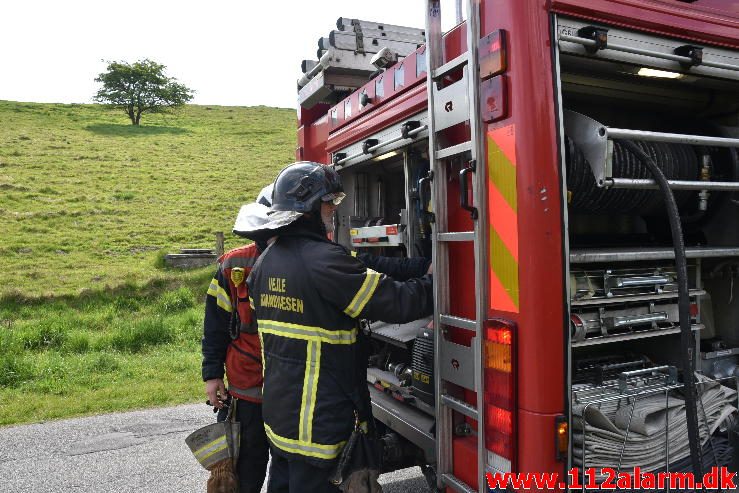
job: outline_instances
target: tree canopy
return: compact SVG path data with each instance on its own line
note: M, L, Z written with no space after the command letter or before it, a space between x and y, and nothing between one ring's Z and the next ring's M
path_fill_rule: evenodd
M107 71L99 74L95 81L103 84L94 97L95 101L123 109L129 117L133 125L139 125L142 114L147 112L152 113L162 112L168 109L183 105L192 99L194 91L190 89L175 79L165 75L165 66L148 59L143 59L130 64L126 62L108 61Z

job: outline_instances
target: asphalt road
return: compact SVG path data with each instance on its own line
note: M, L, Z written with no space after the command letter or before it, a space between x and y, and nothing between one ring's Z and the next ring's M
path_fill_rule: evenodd
M183 441L190 432L215 420L210 408L202 404L197 404L124 413L111 414L21 426L0 428L0 491L7 493L55 493L68 492L113 493L204 492L208 474L196 461ZM384 493L417 493L429 491L419 469L412 468L381 476Z

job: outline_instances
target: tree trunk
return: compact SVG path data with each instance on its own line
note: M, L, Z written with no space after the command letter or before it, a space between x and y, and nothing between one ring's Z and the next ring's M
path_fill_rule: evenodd
M129 107L127 113L131 121L132 125L138 125L138 121L137 120L132 107Z

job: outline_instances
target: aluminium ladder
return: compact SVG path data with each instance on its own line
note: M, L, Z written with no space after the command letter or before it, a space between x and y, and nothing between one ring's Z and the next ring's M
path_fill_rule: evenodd
M449 232L447 217L447 165L449 161L469 155L469 165L460 171L460 184L467 179L468 173L473 172L473 205L485 209L486 202L485 163L477 160L484 155L484 143L479 105L480 96L478 51L479 33L479 0L468 0L467 37L467 52L444 64L440 0L427 0L426 36L427 78L430 174L434 220L433 226L434 296L435 305L434 326L434 376L436 407L436 476L438 489L449 487L463 493L474 493L472 487L453 475L453 459L454 411L477 421L478 491L484 493L488 491L484 478L487 454L484 435L484 410L482 352L484 331L483 322L486 316L487 282L485 263L487 248L484 214L478 214L474 207L462 200L462 206L473 214L474 231ZM467 242L473 244L475 261L475 285L476 312L474 320L450 315L448 258L450 242ZM443 148L440 132L461 122L469 122L470 141ZM445 337L446 327L455 327L472 332L474 336L469 347L453 343ZM477 403L474 407L453 394L455 389L468 389L477 393ZM446 76L461 70L463 75L461 79L442 88Z

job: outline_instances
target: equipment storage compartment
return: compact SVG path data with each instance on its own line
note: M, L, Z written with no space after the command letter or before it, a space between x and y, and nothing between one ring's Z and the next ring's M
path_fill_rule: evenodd
M429 173L425 146L421 143L380 154L368 155L365 161L337 167L347 196L337 209L336 241L352 250L362 259L372 256L404 258L431 257L430 228L426 211L429 198L428 185L421 180ZM434 351L432 322L430 318L403 324L392 324L368 320L361 322L370 347L367 376L372 397L374 413L384 445L385 469L390 470L416 465L424 466L434 462L434 417L433 364Z
M570 452L570 467L612 467L618 471L692 471L697 461L705 472L738 459L728 442L736 423L739 340L739 298L732 293L739 271L739 52L713 47L694 47L685 42L560 17L557 22L560 100L563 109L562 150L569 252L566 259L569 274ZM673 228L679 223L685 247L686 297L680 298ZM649 166L655 166L665 175L677 209L671 212ZM691 413L696 414L697 440L689 441ZM698 49L703 59L688 57Z
M419 193L419 183L428 171L428 161L423 157L422 150L409 147L377 156L368 161L346 167L338 167L347 197L338 210L337 242L360 252L370 252L376 255L414 257L430 255L430 228L424 211L428 204L428 193ZM425 202L423 206L421 194Z

